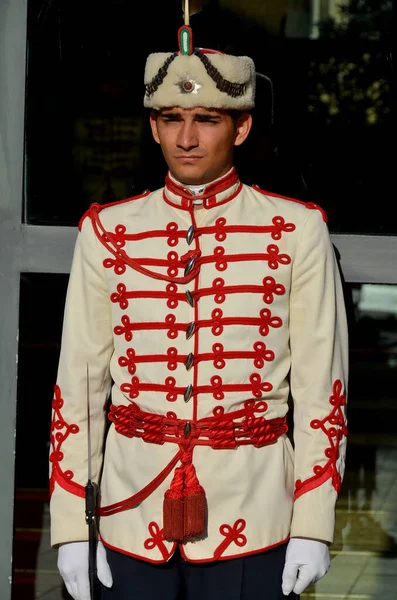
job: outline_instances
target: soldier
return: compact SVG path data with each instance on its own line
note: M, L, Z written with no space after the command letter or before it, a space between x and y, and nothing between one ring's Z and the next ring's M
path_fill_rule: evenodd
M85 488L89 468L93 481L100 483L98 570L103 600L175 600L181 592L187 600L291 599L326 574L330 564L329 547L333 539L336 503L343 475L346 439L347 329L341 281L323 210L314 204L281 197L241 182L233 165L234 149L245 141L251 129L255 90L255 68L252 58L193 48L191 30L186 21L179 31L179 52L150 54L146 63L144 104L149 110L153 139L159 143L169 170L163 188L105 206L94 203L80 221L67 295L60 358L53 406L51 472L51 544L58 549L58 568L74 600L89 600L88 533L85 517ZM286 431L290 396L294 407L293 446ZM86 400L87 364L89 368L89 420ZM111 423L105 437L106 418ZM87 435L91 454L87 460Z

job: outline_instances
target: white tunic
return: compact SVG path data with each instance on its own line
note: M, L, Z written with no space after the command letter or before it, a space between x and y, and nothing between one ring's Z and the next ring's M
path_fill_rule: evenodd
M205 490L207 506L206 529L202 536L180 542L182 554L188 561L203 562L257 553L286 541L290 535L333 541L335 506L343 473L347 429L345 411L348 353L347 326L340 276L323 211L314 205L288 199L240 183L234 171L205 188L202 209L193 209L193 195L167 176L164 188L106 206L93 205L80 223L68 288L53 415L51 467L51 544L88 539L83 492L88 474L86 380L88 362L90 377L91 458L93 479L101 482L101 506L109 506L129 498L150 484L175 458L179 449L176 442L150 443L149 438L122 435L112 422L102 452L108 399L115 408L133 403L144 412L201 426L203 418L215 419L240 410L234 421L264 417L259 423L285 418L290 406L294 407L293 449L287 433L278 434L274 442L260 447L244 433L248 443L227 448L196 444L192 457L199 483ZM100 518L100 535L106 546L153 563L168 561L178 543L163 538L163 500L175 473L173 463L166 476L139 505ZM192 271L183 275L190 259Z

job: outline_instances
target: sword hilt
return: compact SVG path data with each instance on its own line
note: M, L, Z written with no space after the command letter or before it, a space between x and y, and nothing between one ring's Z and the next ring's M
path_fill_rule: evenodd
M95 600L100 597L98 590L99 583L97 577L97 546L98 540L97 513L97 507L98 487L96 483L89 480L85 488L86 493L85 506L85 518L89 531L89 576L91 600Z
M96 513L97 505L98 487L96 483L89 480L85 488L86 495L85 498L85 517L87 525L91 525L96 524Z

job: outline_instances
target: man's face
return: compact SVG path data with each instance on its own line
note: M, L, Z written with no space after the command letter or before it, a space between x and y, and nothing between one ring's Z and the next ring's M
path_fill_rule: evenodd
M226 174L233 165L233 157L234 147L241 144L248 135L251 125L251 115L243 114L235 121L227 111L202 108L183 109L179 107L163 108L158 112L152 111L150 120L153 136L156 142L161 145L162 152L171 173L179 182L189 185L198 185L208 183Z

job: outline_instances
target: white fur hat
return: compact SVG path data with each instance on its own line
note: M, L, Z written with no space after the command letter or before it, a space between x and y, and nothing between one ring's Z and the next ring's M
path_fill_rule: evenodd
M212 50L198 48L193 51L191 43L192 37L190 27L184 26L178 31L180 51L173 53L152 53L147 58L144 76L145 89L144 106L150 108L158 110L165 107L178 106L184 108L202 107L224 109L248 110L253 108L255 104L255 66L253 60L246 56L236 56L225 54Z

